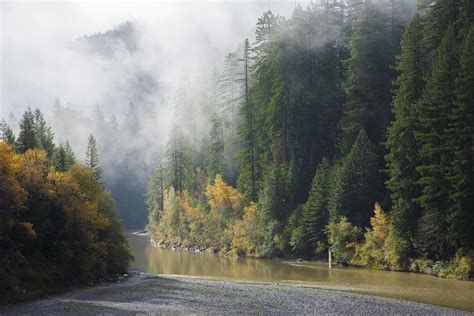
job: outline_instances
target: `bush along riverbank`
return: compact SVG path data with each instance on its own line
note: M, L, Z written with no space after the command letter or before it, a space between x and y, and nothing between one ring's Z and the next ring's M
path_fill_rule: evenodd
M214 183L206 183L205 178L201 178L201 190L177 192L171 187L164 191L163 211L150 217L149 229L152 245L159 247L197 252L206 252L235 257L243 256L268 258L282 256L296 257L292 251L292 245L295 245L294 235L288 233L279 235L273 240L269 242L262 229L262 216L258 204L252 203L245 207L238 191L224 182L220 176L216 176ZM397 252L397 245L392 233L389 217L382 209L376 202L373 215L370 219L370 227L363 232L361 228L355 226L345 217L324 227L325 243L317 241L314 255L304 257L311 259L327 259L327 252L331 251L333 264L351 265L365 268L415 272L428 274L440 277L462 280L468 280L472 272L472 260L468 253L463 253L461 249L450 261L436 261L419 258L408 259L407 265L403 265ZM288 232L300 222L302 217L295 212L287 227L282 232ZM307 207L302 205L300 209Z

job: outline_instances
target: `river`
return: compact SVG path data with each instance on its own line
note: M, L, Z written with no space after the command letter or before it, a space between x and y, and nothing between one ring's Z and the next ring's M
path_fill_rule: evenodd
M388 297L399 298L414 301L474 311L474 281L464 281L448 280L420 274L371 270L352 268L335 268L329 269L326 264L315 262L273 259L231 258L208 253L197 253L179 250L156 248L151 245L147 236L135 235L129 232L127 236L129 244L135 258L131 265L132 269L156 274L179 275L256 282L272 282L301 284L329 289L352 291Z

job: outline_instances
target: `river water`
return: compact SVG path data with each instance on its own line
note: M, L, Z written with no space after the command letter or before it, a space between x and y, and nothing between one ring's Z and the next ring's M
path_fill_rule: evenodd
M150 244L149 237L127 233L129 244L135 258L131 265L132 269L156 274L183 275L221 279L260 282L273 282L302 284L310 286L331 289L352 291L388 297L398 298L474 311L474 281L464 281L448 280L420 274L370 270L353 268L335 268L329 269L325 263L290 260L242 258L231 258L208 253L197 253L179 250L156 248Z

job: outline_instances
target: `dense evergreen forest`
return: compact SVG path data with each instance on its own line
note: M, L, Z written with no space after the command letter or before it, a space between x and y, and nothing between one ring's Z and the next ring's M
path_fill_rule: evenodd
M398 0L382 1L349 1L328 0L310 4L306 9L297 6L289 19L266 12L257 20L255 40L244 40L235 51L226 55L224 68L213 75L208 86L184 79L177 94L173 127L150 182L148 196L150 229L155 242L159 245L210 249L224 254L262 257L291 256L310 258L327 258L329 249L335 262L381 269L421 272L449 278L468 279L471 272L474 244L474 2L469 0L420 0L415 13Z
M83 284L90 284L106 278L114 278L119 274L126 272L131 257L124 234L122 221L117 214L114 201L110 193L102 184L102 175L95 138L91 134L86 152L86 160L83 164L78 162L68 142L55 144L53 131L46 123L41 111L28 109L21 119L19 133L17 138L4 120L0 123L0 292L0 304L9 303L35 297L39 295Z

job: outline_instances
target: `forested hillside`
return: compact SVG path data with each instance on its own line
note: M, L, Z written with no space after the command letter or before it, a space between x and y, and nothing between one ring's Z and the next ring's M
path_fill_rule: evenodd
M184 80L176 96L175 117L166 148L162 153L150 182L148 196L150 227L155 243L171 246L206 248L228 254L264 257L290 256L327 258L328 249L336 262L382 269L417 271L445 277L464 279L469 278L474 248L474 130L474 3L469 0L420 1L416 13L399 0L362 2L329 0L313 3L306 8L296 7L291 18L279 17L268 11L257 20L255 40L247 39L225 58L225 67L213 75L208 85Z
M18 136L14 135L12 129L2 120L0 127L0 290L1 295L0 304L9 303L35 297L46 293L83 284L90 284L106 277L113 277L127 271L128 263L131 257L124 234L122 221L117 214L114 201L110 193L102 184L102 171L99 161L95 138L90 134L86 155L87 159L83 163L76 161L75 155L68 142L55 144L51 128L47 126L42 113L38 110L27 109L22 117Z
M159 148L154 142L156 137L161 137L155 126L159 118L157 114L158 105L150 102L138 104L129 102L125 118L121 121L113 114L109 116L98 103L92 106L92 116L85 115L83 110L78 109L70 104L63 104L56 99L52 115L48 121L59 139L70 139L72 148L83 148L87 143L88 131L96 137L98 151L101 157L101 162L104 169L103 181L110 190L113 197L116 202L118 211L127 228L142 228L146 223L146 205L143 197L146 193L147 180L154 166L149 162L156 159Z

